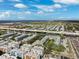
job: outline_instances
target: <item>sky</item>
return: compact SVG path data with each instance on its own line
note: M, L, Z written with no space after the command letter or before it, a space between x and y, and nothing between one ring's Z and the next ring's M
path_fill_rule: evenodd
M79 20L79 0L0 0L0 20Z

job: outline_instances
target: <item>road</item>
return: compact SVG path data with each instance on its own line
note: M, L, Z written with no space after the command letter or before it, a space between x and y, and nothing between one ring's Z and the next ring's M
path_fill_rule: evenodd
M55 34L61 34L74 36L79 36L79 33L71 32L59 31L52 31L40 30L36 30L26 29L22 29L10 28L0 28L0 29L11 30L16 31L20 31L33 32L37 32L42 33Z

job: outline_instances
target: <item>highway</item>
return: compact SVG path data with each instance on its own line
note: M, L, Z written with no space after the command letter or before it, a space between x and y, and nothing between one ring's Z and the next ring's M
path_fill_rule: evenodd
M0 28L1 29L8 30L19 31L32 32L44 33L53 34L61 34L73 36L79 36L79 33L71 32L59 31L52 31L40 30L36 30L26 29L22 29L10 28Z

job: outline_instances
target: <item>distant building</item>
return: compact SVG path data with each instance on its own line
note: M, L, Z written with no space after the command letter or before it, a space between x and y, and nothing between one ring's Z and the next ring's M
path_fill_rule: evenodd
M24 55L24 59L42 59L44 48L40 46L35 46L30 50L32 51L30 51Z
M7 38L12 37L10 36L17 34L15 33L10 33L2 35L1 34L0 38Z
M15 37L16 42L17 41L20 41L29 36L25 34L22 34L22 35Z
M0 55L0 59L18 59L14 56L10 56L9 54L5 54L1 56Z
M45 54L43 57L43 59L58 59L56 57L52 57L52 55L50 54Z
M32 46L29 44L25 44L21 46L20 50L24 52L27 52L31 50Z
M9 51L8 50L7 46L5 44L4 46L0 46L0 51L5 52Z
M23 52L18 49L14 49L12 50L8 53L12 56L19 57L23 59Z
M0 47L0 51L7 52L11 50L12 49L20 47L19 46L18 42L14 42L14 41L9 43L7 42L8 43L1 46Z

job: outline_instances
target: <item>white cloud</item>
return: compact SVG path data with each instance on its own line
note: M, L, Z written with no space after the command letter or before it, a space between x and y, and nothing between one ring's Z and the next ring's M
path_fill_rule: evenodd
M54 4L53 7L56 8L61 8L63 7L59 4Z
M9 18L12 13L11 11L3 11L1 12L0 13L0 19L3 19L1 20L5 19L4 20L7 19Z
M12 1L17 2L21 2L21 0L9 0L7 1L11 1L14 2ZM0 2L4 2L6 0L0 0Z
M4 17L5 16L9 16L10 15L10 11L5 11L7 12L2 12L0 13L0 17L3 16Z
M23 12L26 14L31 14L31 11L25 11L27 12Z
M42 11L38 11L37 14L44 14L44 12Z
M14 7L19 8L27 8L27 6L23 4L19 3L17 4L15 4Z
M48 6L44 5L36 5L34 6L44 11L49 12L54 12L54 9L62 8L63 6L60 4L56 4Z
M4 2L4 0L0 0L0 2Z
M68 11L68 9L64 8L63 11Z
M20 0L9 0L9 1L20 2L22 1Z
M79 0L53 0L54 2L59 3L70 4L79 4Z
M13 19L15 19L13 18L20 19L28 17L25 15L29 15L33 12L29 11L25 11L19 12L8 10L6 11L4 11L0 12L0 20L4 20Z
M36 7L44 11L49 12L54 11L52 6L40 5L36 5Z

